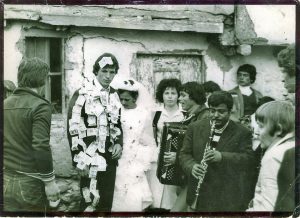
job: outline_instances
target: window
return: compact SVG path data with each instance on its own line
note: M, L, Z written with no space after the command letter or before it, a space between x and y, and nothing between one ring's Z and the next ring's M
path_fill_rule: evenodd
M40 58L43 60L49 65L50 69L46 82L45 86L41 93L47 100L51 102L52 106L52 113L62 113L65 111L64 90L63 88L64 86L63 57L63 48L64 40L60 38L55 38L33 37L26 37L25 42L26 52L25 56L29 58L36 57Z

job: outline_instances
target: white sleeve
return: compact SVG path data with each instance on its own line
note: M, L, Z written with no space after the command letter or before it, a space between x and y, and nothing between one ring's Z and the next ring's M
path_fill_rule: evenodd
M253 201L253 208L251 208L251 210L256 211L274 211L274 209L276 201L278 194L278 189L277 178L278 172L280 165L280 161L279 163L278 159L272 158L270 158L263 161L261 166L259 178L261 187L260 188L260 192L256 192Z
M150 164L153 160L153 158L157 159L156 155L157 157L156 145L153 133L151 117L150 113L146 113L145 116L143 129L140 137L140 141L139 141L141 145L139 154L141 159L142 159L145 164L147 169L150 168Z

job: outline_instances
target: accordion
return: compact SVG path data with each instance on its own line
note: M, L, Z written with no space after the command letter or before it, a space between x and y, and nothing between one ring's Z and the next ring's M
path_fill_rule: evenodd
M157 177L162 184L171 185L175 185L179 186L186 183L186 178L179 164L179 160L178 155L183 143L183 140L187 126L180 122L165 122L164 124L161 143L158 161L157 173ZM165 166L164 159L164 152L176 152L176 160L174 164L170 166Z

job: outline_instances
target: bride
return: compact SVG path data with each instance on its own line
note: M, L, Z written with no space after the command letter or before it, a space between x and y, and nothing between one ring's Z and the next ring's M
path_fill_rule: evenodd
M149 112L144 108L136 103L139 93L139 89L136 83L132 80L126 80L121 83L118 89L119 98L123 107L121 109L121 121L123 133L123 148L122 155L118 162L118 163L113 201L112 211L142 211L152 204L152 196L146 176L146 172L150 169L150 163L153 157L155 146L155 140L154 142Z

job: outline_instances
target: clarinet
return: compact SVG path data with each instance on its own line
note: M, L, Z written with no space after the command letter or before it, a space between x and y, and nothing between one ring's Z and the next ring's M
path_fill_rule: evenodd
M199 193L201 186L201 185L203 182L205 175L206 174L208 165L207 166L206 160L207 152L211 150L213 150L215 149L211 147L212 139L213 141L213 136L215 129L215 121L212 121L212 123L210 133L209 140L206 144L203 157L200 163L202 169L203 168L205 171L205 173L200 175L198 179L198 181L196 189L195 198L191 206L191 208L195 210L197 205Z

